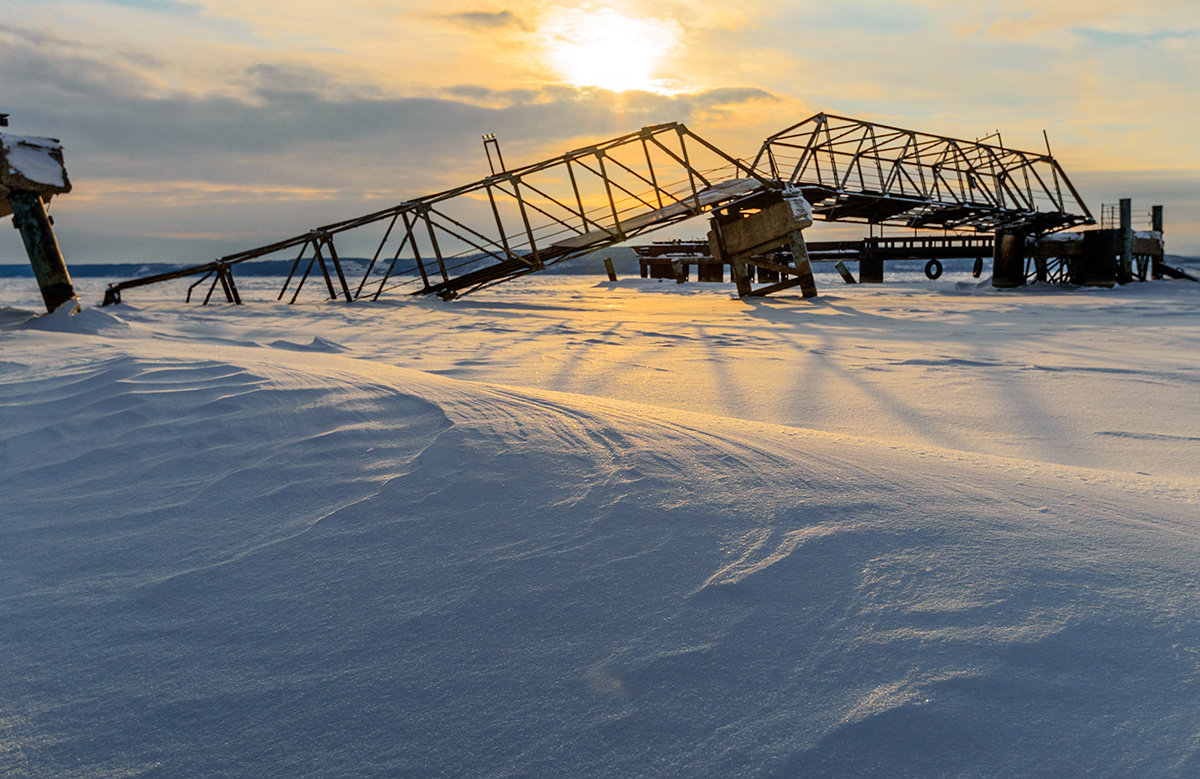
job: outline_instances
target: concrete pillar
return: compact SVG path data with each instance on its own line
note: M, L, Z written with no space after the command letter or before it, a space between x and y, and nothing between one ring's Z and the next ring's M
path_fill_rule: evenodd
M12 208L14 225L19 230L48 311L53 311L66 302L76 297L67 267L40 196L32 192L15 190L8 193L8 200Z
M1000 229L995 234L992 285L997 288L1013 288L1025 285L1025 233Z

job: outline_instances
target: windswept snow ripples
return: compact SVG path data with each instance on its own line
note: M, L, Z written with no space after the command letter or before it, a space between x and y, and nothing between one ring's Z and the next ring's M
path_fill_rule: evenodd
M1197 497L1195 484L816 431L581 395L457 380L354 357L363 346L294 350L270 338L184 341L147 334L134 322L134 334L7 333L0 399L0 488L6 500L0 543L0 773L132 774L773 775L1083 772L1195 773L1200 685Z

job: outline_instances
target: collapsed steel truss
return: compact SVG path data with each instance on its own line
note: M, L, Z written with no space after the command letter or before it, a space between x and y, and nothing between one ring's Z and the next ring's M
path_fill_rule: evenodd
M822 113L767 138L753 165L761 175L799 188L814 207L814 216L829 221L850 221L898 225L905 227L987 231L1015 226L1041 232L1095 222L1061 166L1048 154L1022 151L977 141L965 141Z
M377 299L387 291L438 295L447 299L590 253L680 221L711 212L733 213L775 190L800 189L818 219L979 231L1015 226L1037 233L1094 222L1060 165L1050 156L926 134L820 113L767 139L752 165L740 161L676 123L661 124L521 168L497 171L485 179L189 268L109 285L104 304L120 302L124 289L197 275L187 294L207 282L206 304L218 288L228 302L241 303L232 268L242 262L295 256L278 298L295 302L314 270L320 273L329 299ZM348 282L343 258L351 251L365 257L366 267L357 285Z
M559 263L711 210L747 194L773 186L743 162L735 159L676 122L654 126L522 168L496 172L483 180L349 220L326 225L302 235L186 269L110 285L104 303L118 302L124 289L195 274L210 282L205 303L219 286L229 302L241 302L231 270L234 264L298 251L278 299L294 302L314 269L321 273L329 299L376 299L388 289L452 297ZM334 238L359 236L372 227L381 231L361 280L351 290Z

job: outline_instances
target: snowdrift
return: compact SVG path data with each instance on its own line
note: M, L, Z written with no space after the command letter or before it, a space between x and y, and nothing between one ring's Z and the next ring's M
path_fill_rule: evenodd
M1192 481L1041 462L527 387L457 379L366 358L360 342L282 335L246 313L188 314L190 339L162 325L185 314L124 308L60 321L50 328L11 327L0 334L0 491L6 498L0 538L0 773L8 775L388 774L516 775L741 774L1194 774L1200 771L1200 601L1197 588L1197 491ZM342 309L322 308L298 320L328 324Z

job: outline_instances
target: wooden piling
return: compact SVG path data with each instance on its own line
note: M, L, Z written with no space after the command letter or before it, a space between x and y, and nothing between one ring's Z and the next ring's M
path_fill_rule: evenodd
M835 263L834 267L846 284L857 284L856 280L851 272L843 261L839 260Z
M77 297L63 256L50 222L40 195L28 191L14 190L9 192L7 198L12 210L14 224L20 233L47 309L51 313L65 303Z

